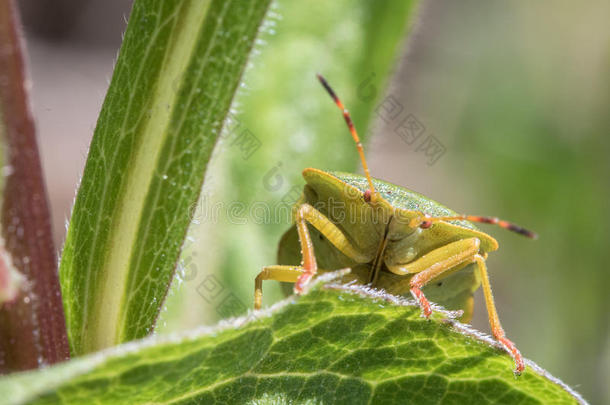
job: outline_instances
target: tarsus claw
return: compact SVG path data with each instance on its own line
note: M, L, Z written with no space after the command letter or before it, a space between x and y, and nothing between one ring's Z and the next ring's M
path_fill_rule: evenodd
M419 305L422 311L422 316L428 319L432 313L431 307L429 302L425 297L423 293L420 289L414 288L410 290L413 297L415 298Z
M304 288L309 282L313 276L313 274L311 273L304 273L299 276L299 277L294 285L294 293L296 294L300 294L302 293Z
M516 347L513 342L508 339L504 337L499 337L498 340L500 342L513 358L515 363L515 367L514 374L517 376L521 375L525 368L524 360L520 352Z

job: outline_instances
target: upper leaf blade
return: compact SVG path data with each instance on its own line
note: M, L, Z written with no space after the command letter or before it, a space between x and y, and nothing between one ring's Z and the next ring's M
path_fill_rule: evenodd
M197 201L209 159L234 96L254 41L269 4L269 0L245 2L235 0L187 1L137 0L134 5L117 64L92 142L80 189L75 204L60 266L60 271L72 353L81 354L144 336L150 332L166 294L191 217L190 209Z
M47 371L17 375L0 380L1 398L15 398L11 403L79 403L88 402L121 404L160 403L336 403L360 404L373 403L432 403L509 403L532 404L546 403L565 404L584 402L577 394L530 362L524 374L518 378L513 377L511 358L485 341L456 331L441 320L448 314L438 311L430 322L421 318L419 308L398 298L371 292L360 287L348 289L336 286L340 291L316 289L294 302L290 299L275 307L275 312L255 313L250 318L226 322L218 329L205 329L185 336L145 340L79 359ZM456 328L464 330L464 326L456 323Z

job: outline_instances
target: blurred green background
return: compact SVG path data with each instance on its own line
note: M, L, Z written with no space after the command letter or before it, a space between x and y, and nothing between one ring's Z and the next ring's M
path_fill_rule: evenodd
M254 136L261 144L250 156L228 135L217 149L195 217L179 272L159 324L159 334L215 322L226 315L244 312L252 305L253 279L262 266L275 263L277 241L288 225L286 218L266 217L265 207L277 207L303 187L300 171L306 167L352 171L360 171L353 145L339 113L313 77L316 71L324 73L352 112L360 133L366 137L372 175L415 190L460 212L499 216L538 231L540 239L533 242L496 228L481 226L499 240L501 249L489 256L488 264L500 316L508 335L528 357L571 385L593 403L610 403L610 332L608 220L605 210L610 208L610 24L610 2L599 0L581 2L423 1L416 8L412 2L394 1L383 2L338 0L331 2L278 2L265 29L237 99L234 121ZM81 1L77 7L64 0L54 6L56 20L39 17L45 7L26 0L22 4L31 53L34 103L58 240L63 238L62 222L68 211L123 28L121 14L129 12L129 1ZM444 152L434 164L417 143L408 144L395 129L409 115L423 128L422 137L434 136ZM385 122L375 110L388 96L401 107L401 116ZM489 331L483 300L479 291L473 323L480 330ZM271 281L264 285L266 306L282 298L276 285ZM413 23L408 41L402 41L408 17ZM58 153L74 155L74 162L57 158Z

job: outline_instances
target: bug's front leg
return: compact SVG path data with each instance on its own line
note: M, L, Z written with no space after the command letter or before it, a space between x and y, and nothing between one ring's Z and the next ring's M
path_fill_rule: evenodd
M311 239L311 235L307 227L306 216L313 207L308 204L303 204L298 207L295 220L303 257L302 261L303 273L298 278L295 283L294 288L294 293L301 293L304 287L317 272L317 264L314 251L313 243Z
M264 280L272 280L284 282L296 282L299 277L304 271L303 267L297 266L275 265L277 266L270 266L264 267L262 271L257 276L255 280L254 305L254 309L260 309L262 305L262 284Z
M410 281L410 292L417 301L422 309L422 314L427 318L432 314L431 307L429 302L421 290L427 284L432 280L448 274L449 271L456 270L464 263L473 261L473 256L478 252L480 245L480 240L477 238L469 238L447 244L431 251L413 262L395 265L386 263L389 270L395 274L402 275L415 274Z
M312 240L307 226L308 222L324 235L334 246L351 259L364 264L372 259L372 254L360 251L349 241L341 229L319 211L309 204L303 203L296 209L295 220L303 258L301 266L291 266L281 265L265 267L257 276L255 282L255 309L260 309L262 302L262 281L267 280L272 280L295 283L294 291L298 294L302 292L305 285L314 277L318 270Z
M303 259L302 264L303 272L299 277L294 286L294 291L298 294L302 293L304 286L314 277L318 270L313 245L307 223L311 224L319 231L338 249L348 257L359 263L365 263L373 259L373 254L364 252L356 248L347 238L341 229L328 218L309 204L305 203L296 208L295 223L297 228Z

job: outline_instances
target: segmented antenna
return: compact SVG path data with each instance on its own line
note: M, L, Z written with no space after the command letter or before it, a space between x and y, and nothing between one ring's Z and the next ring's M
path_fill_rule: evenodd
M348 110L344 106L334 91L322 75L317 74L318 79L334 101L338 108L342 110L343 116L358 150L367 181L369 185L369 193L365 193L365 200L370 200L372 196L376 195L375 189L371 177L367 162L366 161L363 148L356 130Z
M424 229L429 228L434 222L454 220L463 220L481 223L492 224L508 230L533 239L537 239L538 235L535 233L513 223L494 217L490 217L470 215L456 215L458 216L435 217L426 217L426 216L414 218L411 223L412 228L418 226Z

